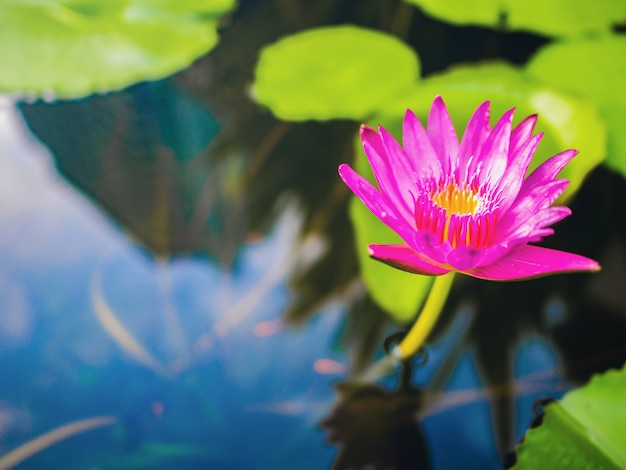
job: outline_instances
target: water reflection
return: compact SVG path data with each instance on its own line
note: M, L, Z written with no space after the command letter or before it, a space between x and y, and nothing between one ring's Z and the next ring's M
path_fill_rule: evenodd
M420 405L420 389L401 387L397 390L389 392L380 386L344 383L336 386L338 400L328 416L320 424L328 431L327 441L339 445L341 449L333 464L333 469L371 468L376 469L430 469L428 452L424 436L417 421L416 415Z
M227 462L235 468L274 468L275 462L295 460L304 449L318 448L309 468L324 467L333 451L321 444L311 425L332 401L331 374L322 375L315 371L316 360L344 361L332 347L341 316L334 306L300 332L279 328L259 335L260 325L276 322L290 297L283 281L295 261L304 262L319 249L312 244L297 257L282 256L294 243L301 221L297 208L286 209L270 236L255 244L242 246L237 266L230 271L199 258L186 257L157 262L132 243L97 210L58 177L52 167L47 152L24 133L14 113L9 111L12 128L1 158L4 197L0 199L1 272L3 295L2 335L11 338L0 347L3 381L0 399L3 405L2 442L3 452L71 420L100 415L114 415L119 421L113 428L74 438L29 460L25 467L83 468L98 461L103 468L170 468L174 461L188 469ZM301 408L266 421L267 407L283 402L301 402ZM151 370L132 349L121 347L130 336L163 370ZM126 332L127 337L109 331L101 325L114 318ZM251 442L245 438L271 423L271 432L263 432ZM108 320L98 320L98 309L108 308ZM253 292L253 307L240 307ZM266 268L276 265L273 273L269 283ZM228 312L232 321L222 322ZM287 441L281 436L297 436Z

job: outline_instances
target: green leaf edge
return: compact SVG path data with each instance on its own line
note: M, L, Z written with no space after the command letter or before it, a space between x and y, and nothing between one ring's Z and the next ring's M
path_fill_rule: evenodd
M560 84L557 80L551 80L551 76L547 79L540 66L546 56L562 53L563 49L567 53L569 48L578 46L595 48L598 44L617 48L620 42L626 42L626 36L618 34L605 34L598 36L575 38L570 38L550 43L540 48L529 60L525 67L526 72L536 80L540 80L564 91L594 103L598 109L600 115L605 119L607 126L607 150L604 165L626 178L626 158L620 158L619 150L621 146L614 143L621 138L620 125L613 118L612 114L616 108L619 114L622 110L619 104L614 107L605 103L602 99L588 92L588 88L580 88L573 86ZM624 91L621 89L613 89L616 94Z
M616 26L626 21L626 10L620 13L616 13L615 18L611 21L605 21L602 25L592 24L587 24L583 27L574 28L570 25L561 23L548 22L539 25L534 21L529 24L525 18L520 22L516 15L503 30L498 18L503 9L509 10L508 2L493 2L491 9L485 8L485 5L479 5L480 14L472 16L468 19L459 17L449 13L445 9L434 8L432 3L446 3L442 0L429 1L417 0L402 0L406 3L421 10L429 16L457 26L475 26L489 28L493 30L502 30L506 32L524 32L558 38L568 38L590 36L609 33L615 25Z
M274 116L281 120L294 122L344 120L365 121L369 115L375 114L385 107L385 103L407 91L401 88L388 93L388 96L379 103L371 105L365 113L355 113L334 112L324 116L302 113L298 111L293 112L291 106L286 107L281 100L272 99L273 95L269 93L269 98L263 87L257 85L263 82L263 77L268 74L266 62L273 59L272 55L286 47L290 47L289 41L294 37L310 35L325 30L334 30L341 31L354 30L371 37L378 36L389 44L393 42L404 48L405 59L409 59L411 53L411 59L415 84L420 83L421 61L417 52L399 38L386 32L349 23L344 24L320 26L281 37L276 41L265 46L261 51L256 65L254 74L255 78L251 88L251 94L255 102L268 108Z
M597 455L603 462L600 468L605 469L612 469L619 470L625 468L615 461L613 457L603 452L599 449L594 440L589 439L590 433L580 421L570 414L562 404L565 401L574 394L583 393L587 390L591 389L600 382L608 379L613 375L626 374L626 363L621 370L613 369L601 374L595 374L589 382L584 386L566 393L561 400L549 404L544 407L544 419L540 426L528 430L522 442L516 446L515 450L517 458L517 462L510 470L523 470L524 466L519 464L520 459L520 455L532 452L532 446L536 438L542 439L542 436L545 431L547 423L555 423L557 427L563 430L571 437L574 442L579 442L587 446L591 444L594 449L598 451Z

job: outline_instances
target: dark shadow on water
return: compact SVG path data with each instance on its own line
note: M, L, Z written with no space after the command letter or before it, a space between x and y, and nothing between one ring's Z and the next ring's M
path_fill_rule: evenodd
M401 373L406 379L400 381L395 390L388 390L378 385L342 382L335 385L337 401L327 416L319 424L327 433L326 441L339 447L339 451L332 466L333 470L366 469L426 470L431 469L427 443L418 419L418 413L423 401L423 390L413 386L408 378L412 378L412 365L405 364Z

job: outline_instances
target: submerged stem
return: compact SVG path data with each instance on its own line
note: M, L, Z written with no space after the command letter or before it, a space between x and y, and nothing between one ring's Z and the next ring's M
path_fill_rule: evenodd
M401 343L392 349L392 355L397 359L401 361L411 357L416 354L423 345L435 324L441 312L446 300L454 278L454 272L453 272L436 277L428 297L424 306L414 325Z

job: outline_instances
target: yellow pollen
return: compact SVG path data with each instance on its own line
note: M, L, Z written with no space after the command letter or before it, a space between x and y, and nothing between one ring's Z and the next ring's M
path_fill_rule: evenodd
M450 217L452 214L461 215L474 215L480 206L480 198L476 191L466 184L459 186L455 183L451 182L440 188L438 192L432 194L431 199L434 204L446 210L446 220L444 230L442 236L442 241L449 239L450 223ZM455 236L451 243L454 249L457 247L459 241ZM466 236L465 243L469 243L470 235L469 230Z
M441 188L438 192L434 193L431 197L432 202L445 210L448 218L453 214L462 215L474 215L479 207L480 199L476 191L471 188L466 184L460 187L455 183L451 182Z

